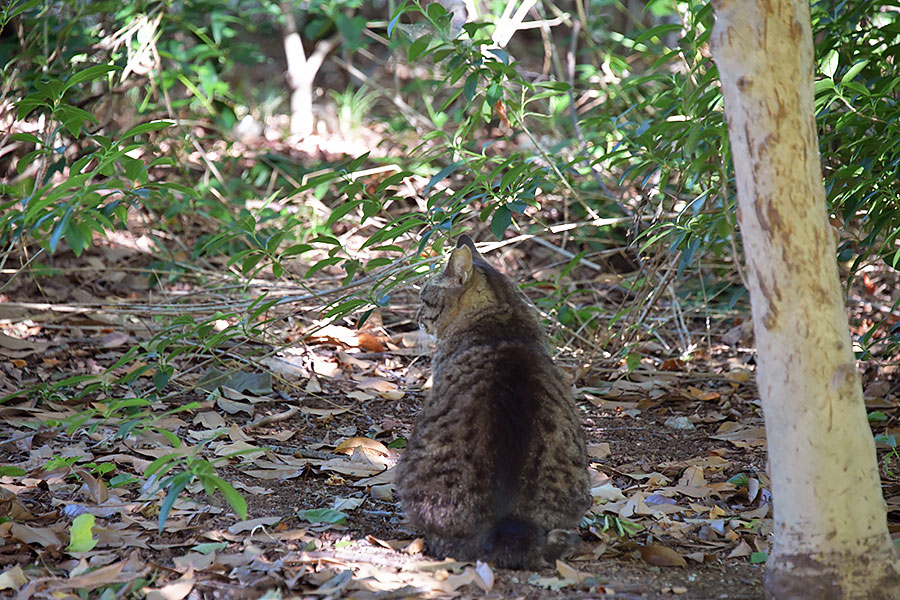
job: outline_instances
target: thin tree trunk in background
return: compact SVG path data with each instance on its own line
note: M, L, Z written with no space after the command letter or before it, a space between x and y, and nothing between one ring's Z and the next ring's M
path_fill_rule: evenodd
M327 55L337 44L339 37L335 37L318 41L310 58L306 57L293 13L291 2L282 2L280 6L285 20L284 46L287 63L287 80L292 92L290 103L291 114L290 123L290 131L293 136L305 137L311 134L314 128L313 113L313 85L315 76Z
M758 354L758 383L765 416L774 503L774 542L767 567L766 591L773 598L900 598L900 563L888 531L873 438L867 420L860 381L851 342L836 261L835 236L828 222L813 111L813 50L808 2L804 0L712 0L717 14L711 45L720 72L737 181L739 217L743 237Z

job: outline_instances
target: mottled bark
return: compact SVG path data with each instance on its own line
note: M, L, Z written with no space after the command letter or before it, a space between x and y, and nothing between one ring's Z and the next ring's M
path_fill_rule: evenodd
M867 422L859 375L853 353L836 261L835 235L828 222L814 119L813 52L808 3L804 0L714 0L716 23L712 37L712 53L719 68L736 173L740 223L745 252L758 354L758 383L765 416L774 502L775 535L768 565L766 586L769 596L778 598L900 598L897 554L888 532L872 434Z

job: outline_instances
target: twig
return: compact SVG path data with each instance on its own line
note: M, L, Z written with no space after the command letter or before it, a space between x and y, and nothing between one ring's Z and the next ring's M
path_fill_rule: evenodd
M287 420L299 413L299 407L293 407L288 410L277 414L264 416L246 425L243 429L247 430L262 426Z

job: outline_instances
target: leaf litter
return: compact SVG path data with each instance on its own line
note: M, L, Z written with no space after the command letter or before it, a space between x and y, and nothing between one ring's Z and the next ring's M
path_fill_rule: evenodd
M627 597L718 597L722 589L738 597L762 597L761 578L771 530L771 492L765 469L765 435L747 352L720 343L684 362L648 345L636 370L608 359L585 371L564 354L561 366L579 375L577 397L588 435L593 506L581 526L582 541L575 555L535 573L501 570L480 562L436 561L424 554L424 542L403 523L393 484L394 469L428 385L427 351L402 319L370 330L311 322L307 330L284 334L297 342L257 361L204 367L188 356L175 362L178 372L194 371L192 386L168 386L147 406L136 402L154 388L156 373L148 367L115 395L48 392L40 401L17 395L0 407L0 562L0 590L25 598L91 592L119 583L152 599L282 590L284 596L378 598L554 595L560 592ZM154 333L96 313L77 316L41 311L0 322L0 351L6 394L76 373L104 374L134 344L142 343ZM203 472L207 463L246 500L248 518L242 521L221 490L193 479L184 483L184 494L170 498L158 478L144 476L151 463L174 456L181 468ZM884 413L896 415L897 397L873 388L866 399ZM886 473L888 507L895 519L900 511L900 482ZM84 338L84 318L104 323L90 346L66 341ZM415 306L411 295L406 305L407 324ZM111 410L116 402L135 402L125 410ZM168 501L168 512L160 530L160 512ZM44 329L51 316L57 329ZM712 333L727 336L728 326Z

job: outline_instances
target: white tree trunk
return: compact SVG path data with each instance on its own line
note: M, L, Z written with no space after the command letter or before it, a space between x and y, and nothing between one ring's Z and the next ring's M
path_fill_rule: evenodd
M774 542L767 567L766 590L773 598L900 598L900 562L888 532L872 433L868 426L860 381L851 344L836 261L834 233L827 219L813 110L813 52L808 1L804 0L712 0L717 14L711 48L720 72L737 181L739 217L743 237L758 354L758 383L765 416L774 503Z
M292 135L303 138L311 134L314 128L313 111L313 89L314 79L326 56L338 44L339 36L318 41L310 58L306 57L293 14L292 2L281 2L281 9L286 22L283 42L288 69L286 74L288 83L292 91L290 103L291 110L290 129Z

